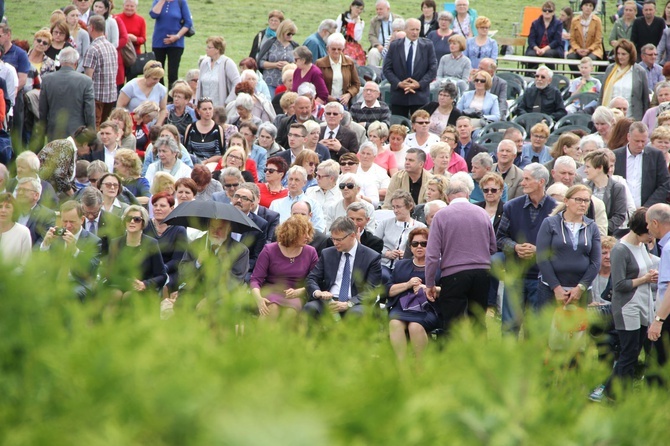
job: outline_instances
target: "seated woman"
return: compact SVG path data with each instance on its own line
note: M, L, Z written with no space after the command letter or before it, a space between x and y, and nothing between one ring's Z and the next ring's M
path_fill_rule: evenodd
M168 172L175 180L180 178L189 177L192 169L180 160L180 151L176 142L171 138L162 137L158 139L155 144L159 160L151 164L147 170L146 178L151 185L157 172Z
M602 23L599 17L593 13L596 6L596 0L582 0L580 4L581 15L573 18L570 30L570 49L566 58L573 59L580 59L584 57L588 57L594 60L602 60L604 55L602 28Z
M429 132L430 116L428 112L420 109L414 112L410 118L414 132L406 136L405 143L409 148L419 148L428 154L430 146L439 142L439 137L435 134Z
M428 342L428 333L440 327L440 319L437 313L426 299L425 294L425 256L429 232L426 227L412 229L407 238L413 257L413 259L398 260L388 283L388 292L389 300L387 304L389 311L389 335L391 343L398 358L402 359L406 356L407 346L407 333L415 355L419 356L425 348Z
M119 201L118 197L121 194L122 186L121 178L117 174L111 173L106 173L102 175L97 183L97 188L102 192L103 200L102 209L106 212L110 213L118 217L121 217L128 205Z
M143 234L158 241L161 256L166 269L168 280L167 286L163 290L163 297L168 297L168 292L172 292L177 290L179 285L178 274L178 267L183 257L187 244L187 236L186 227L175 225L168 225L163 222L166 217L174 210L175 202L173 195L163 192L151 197L154 215L143 230Z
M325 84L324 77L320 69L313 62L312 51L306 46L302 45L294 49L294 58L297 69L294 71L293 78L292 88L296 91L302 83L307 82L311 83L315 86L318 100L325 104L328 100L329 91Z
M492 85L492 79L489 73L483 70L479 70L475 75L473 79L475 90L465 92L458 101L457 107L461 110L463 114L472 118L471 123L473 128L483 127L487 122L495 122L500 120L500 115L499 104L497 96L489 92Z
M318 257L315 249L309 245L314 235L314 231L312 225L306 217L294 214L276 228L277 242L268 244L262 250L255 265L250 282L251 291L256 301L261 317L278 318L282 312L282 308L293 311L286 312L294 316L301 311L305 298L304 282L308 274L317 265Z
M150 196L150 185L146 178L141 175L142 164L138 156L134 150L126 149L117 149L114 160L114 171L121 179L122 185L135 196L139 204L146 206L149 202Z
M106 275L107 283L116 298L128 298L134 293L147 294L151 293L158 294L167 281L166 267L162 259L158 240L143 234L143 230L149 223L149 216L146 210L138 205L132 205L125 209L123 216L123 222L125 226L125 235L110 241L108 265L108 270Z
M374 144L376 148L376 154L374 158L374 164L384 169L385 172L388 177L393 176L398 170L397 160L393 153L389 150L385 144L387 142L389 135L389 130L386 124L375 120L374 122L370 123L367 130L368 140ZM364 166L363 168L367 171L368 167Z
M556 7L553 1L545 1L542 6L542 15L532 22L530 32L528 39L528 47L525 53L528 56L554 58L564 58L564 48L562 36L563 26L561 20L557 18L555 13Z
M372 179L379 192L379 200L383 201L385 198L390 179L386 169L377 164L375 161L378 155L378 146L375 145L373 141L367 141L361 145L358 152L358 156L360 163L358 168L357 175L361 176L365 176ZM395 163L395 157L391 154L391 158Z
M275 155L267 160L265 172L265 183L259 183L260 197L259 204L265 207L269 207L274 200L286 197L288 195L288 191L282 184L282 180L288 168L286 161L282 158Z
M467 83L469 79L472 67L470 59L464 55L467 44L466 39L460 35L455 35L449 38L449 45L451 53L443 56L439 63L436 77L439 82L450 80L456 83L461 93L467 91L468 87Z
M453 82L446 82L441 88L438 94L438 101L429 103L421 108L430 114L430 125L428 130L433 134L440 135L447 125L456 126L456 121L463 113L454 105L459 95L458 89Z
M156 124L161 126L167 115L166 107L167 105L167 88L160 83L165 73L161 63L152 59L144 65L143 72L143 77L134 79L130 81L121 89L117 102L117 107L121 107L130 110L134 110L143 102L149 100L159 105L159 111L156 122Z
M467 39L466 44L465 56L470 59L472 68L475 69L479 68L479 62L484 58L490 58L497 62L498 56L498 43L488 35L491 24L491 21L487 17L481 16L475 20L475 26L478 34Z

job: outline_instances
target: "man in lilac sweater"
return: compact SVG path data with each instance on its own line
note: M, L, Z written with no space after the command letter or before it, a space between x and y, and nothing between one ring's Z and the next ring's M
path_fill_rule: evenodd
M469 202L470 190L465 182L454 178L447 189L449 205L436 213L431 225L426 256L426 278L427 296L430 301L437 302L443 318L444 328L448 330L453 322L466 314L484 327L484 318L490 281L489 273L491 262L491 255L497 251L496 239L491 220L485 210ZM438 298L434 279L439 266L441 273L441 290Z

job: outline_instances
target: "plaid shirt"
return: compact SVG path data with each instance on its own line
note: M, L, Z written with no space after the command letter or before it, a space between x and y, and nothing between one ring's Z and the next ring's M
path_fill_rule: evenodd
M92 41L84 57L83 64L84 69L94 69L92 78L93 82L95 100L99 102L106 103L116 102L117 98L116 79L118 68L118 55L115 47L103 36L101 36Z

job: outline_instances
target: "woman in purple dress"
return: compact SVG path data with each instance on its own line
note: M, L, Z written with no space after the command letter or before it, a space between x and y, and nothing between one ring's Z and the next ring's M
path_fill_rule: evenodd
M318 260L317 250L307 244L312 240L314 231L312 226L305 216L294 215L278 226L276 230L277 242L266 245L259 255L250 280L251 291L256 301L261 317L270 317L275 319L282 313L281 307L292 310L297 314L302 309L305 289L302 285L310 270L314 268Z

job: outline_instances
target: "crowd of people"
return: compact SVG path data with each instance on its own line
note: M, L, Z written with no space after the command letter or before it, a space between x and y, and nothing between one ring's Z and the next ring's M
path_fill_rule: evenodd
M78 0L51 15L51 26L38 30L27 53L11 36L11 17L0 25L0 110L4 116L4 143L0 150L0 259L20 273L32 256L55 251L65 258L75 295L84 302L105 290L119 300L138 295L156 296L164 315L193 301L208 284L247 288L250 303L261 318L294 317L303 312L313 317L355 318L380 305L388 310L390 341L398 356L420 355L432 334L447 333L463 317L484 328L486 309L501 313L504 332L519 334L526 309L538 312L548 306L591 308L610 315L620 346L613 378L630 378L647 339L655 342L660 364L667 360L661 340L669 310L670 248L663 250L670 233L670 83L664 79L668 16L656 17L656 4L646 1L636 19L637 4L626 1L611 33L612 61L601 81L594 75L592 61L605 58L601 23L594 0L581 0L579 16L565 7L558 19L553 1L543 2L541 16L532 24L527 55L581 60L567 96L552 84L553 70L541 64L515 104L507 100L507 84L497 73L498 45L489 32L493 22L470 8L468 0L455 0L455 14L438 10L434 0L423 0L419 19L405 19L392 12L388 0L378 0L368 30L363 17L365 2L356 0L334 20L327 19L299 45L297 25L278 10L269 11L267 27L255 36L249 56L237 63L226 55L226 40L219 36L209 36L199 65L179 79L181 55L194 26L187 0L154 0L148 15L155 22L150 57L145 60L146 24L135 0L125 0L118 15L111 0ZM528 131L510 123L493 150L477 143L478 132L489 123L539 111L557 121L568 114L566 98L582 92L598 93L600 99L581 108L590 115L590 131L562 132L549 147L552 122L536 122ZM524 272L522 279L501 284L491 265ZM175 223L171 216L206 209L224 214ZM611 396L612 378L594 393ZM144 63L139 77L131 76L137 61ZM388 86L388 104L383 100L381 78ZM35 153L21 146L38 141Z

